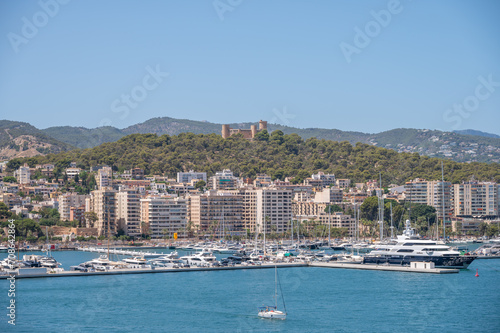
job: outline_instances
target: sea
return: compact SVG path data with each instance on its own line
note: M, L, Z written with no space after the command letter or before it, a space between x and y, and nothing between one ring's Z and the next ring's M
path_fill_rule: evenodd
M277 268L287 315L287 320L260 319L257 315L259 306L274 304L274 269L184 272L147 274L20 279L15 282L15 326L9 324L8 307L12 298L8 296L10 284L6 279L0 282L0 332L307 332L500 332L500 259L475 260L469 268L456 274L435 275L431 274L303 267L299 268ZM51 253L66 268L97 257L97 253L61 251ZM278 308L283 309L283 303L279 296Z

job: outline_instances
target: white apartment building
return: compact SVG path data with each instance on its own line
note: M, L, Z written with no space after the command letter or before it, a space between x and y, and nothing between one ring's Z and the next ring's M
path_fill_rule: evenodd
M87 195L82 195L71 193L67 193L59 196L58 197L59 206L58 209L60 216L61 221L70 221L70 216L71 208L76 208L80 207L85 206L86 199L90 197Z
M221 172L216 172L216 174L210 178L211 181L212 189L217 190L226 190L235 189L237 188L238 178L234 176L232 172L230 170L226 169Z
M285 189L268 188L266 189L260 189L244 191L247 197L244 208L249 210L245 212L245 224L249 226L251 230L255 230L260 233L264 232L269 233L273 231L279 233L287 231L290 227L290 223L292 216L292 207L293 191Z
M135 189L122 189L116 193L116 212L118 230L119 229L123 230L128 236L139 236L141 233L141 201L140 203L141 196L139 192Z
M107 166L98 170L96 178L96 182L98 187L98 189L103 189L103 188L111 185L112 175L112 168Z
M187 224L187 210L188 208L187 199L182 198L162 197L154 197L148 197L140 200L141 210L141 224L142 232L148 234L153 238L173 238L174 232L184 236Z
M18 183L21 184L29 184L30 182L30 170L29 166L25 164L24 166L19 167L19 169L13 173L16 178Z
M206 182L207 181L207 177L206 172L194 172L194 170L190 170L189 172L178 172L177 175L177 183L189 183L193 180L202 180Z
M314 202L319 203L341 204L343 201L343 191L341 188L337 187L328 187L330 188L325 188L321 191L316 192L315 195Z
M454 184L454 212L456 216L499 216L499 188L497 183L491 182L466 182L468 183Z

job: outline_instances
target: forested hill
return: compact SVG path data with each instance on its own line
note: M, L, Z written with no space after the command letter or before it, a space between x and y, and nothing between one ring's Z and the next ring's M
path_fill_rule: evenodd
M400 128L373 134L351 131L344 131L336 129L310 128L298 128L268 123L268 131L281 130L286 134L296 133L304 139L313 138L341 141L349 141L352 145L358 142L371 144L380 147L393 149L399 152L417 152L422 155L445 158L461 162L500 162L500 138L472 135L469 131L466 135L458 133L433 130ZM90 148L106 142L114 141L128 134L147 133L175 135L182 133L209 134L221 134L221 124L183 119L177 119L166 117L152 119L123 129L119 129L112 127L103 127L92 129L88 129L77 127L53 127L42 130L47 134L59 140L80 148ZM239 123L235 124L228 124L233 128L240 128L247 129L255 123Z
M275 178L283 179L288 176L296 176L295 181L300 181L314 172L334 173L337 178L348 178L356 182L360 182L378 178L381 171L384 184L401 184L410 179L418 177L433 180L441 179L441 160L412 153L398 153L393 150L381 148L372 145L359 143L354 146L348 142L340 142L311 138L304 140L296 134L284 134L280 131L275 131L270 135L265 132L259 133L257 139L253 141L246 140L239 134L224 140L220 135L184 133L178 135L134 134L122 138L115 142L103 144L95 148L72 151L11 161L11 166L20 162L26 162L33 166L40 163L56 163L61 166L75 160L81 168L99 165L112 165L119 171L136 167L145 169L147 174L166 174L173 177L177 172L191 170L204 171L211 175L224 169L231 169L237 176L252 177L260 173L265 173ZM445 179L456 183L469 180L473 176L476 180L500 182L500 169L497 163L460 163L445 159L444 164Z

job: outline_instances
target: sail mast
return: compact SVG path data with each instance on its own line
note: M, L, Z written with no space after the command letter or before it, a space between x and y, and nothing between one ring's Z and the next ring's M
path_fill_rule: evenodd
M444 172L443 161L441 161L442 173L442 204L443 222L443 241L445 241L445 235L446 237L445 230L445 196L444 177Z

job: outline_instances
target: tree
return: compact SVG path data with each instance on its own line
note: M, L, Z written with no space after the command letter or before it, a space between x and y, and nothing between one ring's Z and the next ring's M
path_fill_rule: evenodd
M332 212L330 213L339 212L343 212L342 208L339 206L335 204L331 205L326 205L324 212L327 213Z
M3 177L3 182L10 183L17 183L17 179L15 177L11 176L7 176Z
M195 187L195 189L202 190L204 190L202 189L206 186L206 182L203 180L199 180L201 181L196 182Z
M269 139L269 135L268 131L264 129L265 130L262 130L255 135L254 139L260 141L266 141L266 143Z
M4 202L0 202L0 219L7 219L11 217L12 216L12 212L10 212L9 208Z
M98 217L96 213L92 211L90 211L84 213L84 217L86 221L88 226L92 228L94 227L94 223L98 220Z

